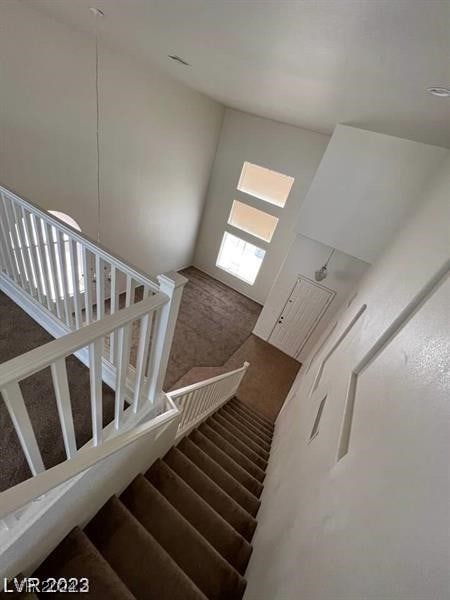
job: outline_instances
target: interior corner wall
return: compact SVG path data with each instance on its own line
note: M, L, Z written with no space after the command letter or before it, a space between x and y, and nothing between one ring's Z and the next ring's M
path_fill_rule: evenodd
M152 275L191 264L210 173L223 117L223 106L157 71L100 43L100 142L101 242L115 253ZM94 39L47 17L31 7L18 2L0 2L0 71L1 92L0 111L0 183L47 209L55 209L67 213L77 221L85 233L96 239L97 221L95 59Z
M273 329L296 282L298 277L302 276L314 281L314 272L322 266L330 256L332 248L301 235L297 235L275 280L254 329L253 333L265 340L269 339ZM327 278L320 283L335 293L333 299L297 358L301 363L305 359L317 340L341 307L342 303L349 299L355 292L356 287L370 265L367 263L345 253L335 250L329 263Z
M396 599L402 600L447 599L450 586L449 508L450 478L448 465L450 373L449 281L450 257L450 162L449 158L424 194L421 203L393 241L360 282L358 295L349 307L343 306L335 329L326 332L311 351L278 418L249 567L245 600L298 600ZM320 403L327 396L317 436L310 440L311 431ZM358 373L351 387L352 372Z
M211 175L194 261L196 266L240 292L263 304L292 243L296 234L295 229L301 204L310 185L330 138L324 135L232 109L226 109L221 135ZM280 213L280 219L255 283L250 285L215 266L233 200L251 201L251 197L238 191L237 186L244 161L246 161L295 177L295 181L285 206ZM257 205L263 211L265 203ZM239 236L239 229L234 232Z

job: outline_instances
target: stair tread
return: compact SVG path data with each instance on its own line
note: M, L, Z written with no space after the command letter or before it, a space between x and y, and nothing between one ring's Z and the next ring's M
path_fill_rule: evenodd
M246 427L234 416L227 411L223 409L217 411L219 415L231 424L234 429L241 431L243 435L254 443L263 450L266 454L270 454L270 443L263 439L259 436Z
M115 571L79 527L70 532L44 561L34 574L42 581L48 577L69 579L73 577L78 579L87 578L89 582L89 597L96 598L104 598L130 600L134 598L133 594ZM52 597L60 595L67 596L62 592L55 592Z
M245 591L245 581L239 574L214 548L143 475L139 475L128 487L121 496L120 499L130 511L205 595L211 600L240 599Z
M185 437L177 447L184 453L202 470L253 516L255 516L259 508L260 503L259 499L250 492L228 473L217 463L190 440Z
M216 411L213 416L219 423L233 434L236 438L240 439L243 443L257 454L264 460L267 462L269 457L269 453L254 442L247 436L226 419L223 415Z
M252 547L246 539L227 521L217 512L166 463L159 458L147 472L146 476L165 497L216 549L220 554L242 574L244 573L252 551Z
M269 429L258 420L253 417L247 412L238 405L232 402L227 403L227 407L231 410L237 415L239 419L246 423L251 423L251 425L268 437L272 442L274 431Z
M192 432L189 438L207 454L254 495L259 498L262 492L263 488L262 484L243 468L231 457L205 436L197 429Z
M257 419L269 429L272 430L274 429L274 425L272 421L271 421L261 413L246 403L242 402L239 398L235 396L232 400L233 403L240 406L244 410L253 417Z
M209 426L219 433L223 437L232 444L253 462L264 471L267 469L267 461L263 459L260 455L256 453L241 440L237 437L213 415L206 422Z
M233 407L227 404L221 408L220 412L224 413L233 419L233 421L239 424L246 432L250 432L256 437L257 441L263 442L265 447L270 451L272 440L272 436L269 436L264 430L260 429L256 426L254 421L246 420L243 415L238 413Z
M206 597L145 528L117 498L113 496L103 507L85 528L85 532L100 552L129 588L136 598L144 600L152 599L159 600L206 600Z
M217 512L239 533L249 542L252 538L257 524L256 519L252 516L238 503L218 485L191 460L185 454L174 446L164 457L164 461Z
M245 455L213 429L205 422L200 425L199 430L207 437L245 469L257 480L262 483L265 477L265 472Z

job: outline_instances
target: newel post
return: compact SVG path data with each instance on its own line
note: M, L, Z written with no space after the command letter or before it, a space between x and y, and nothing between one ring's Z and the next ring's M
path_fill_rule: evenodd
M162 391L170 353L183 290L184 287L188 280L183 276L175 272L171 272L157 276L160 287L160 291L164 293L169 297L169 301L161 308L155 333L155 340L151 379L148 395L150 402L155 403L158 399Z

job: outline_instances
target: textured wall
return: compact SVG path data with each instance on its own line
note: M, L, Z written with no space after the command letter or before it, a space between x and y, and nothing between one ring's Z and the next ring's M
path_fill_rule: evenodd
M449 314L450 284L448 277L450 246L450 164L448 160L426 193L417 213L409 220L390 247L366 275L353 302L341 311L337 326L317 344L301 372L278 421L250 567L246 600L392 600L446 599L450 588L448 531L450 527L450 474L448 466L450 381L449 376L450 339ZM317 437L308 441L320 402L327 396ZM366 367L358 376L354 395L348 394L351 374L367 358ZM367 309L354 321L364 304ZM354 410L349 411L354 396Z
M214 157L224 109L215 102L153 69L100 44L101 173L101 194L102 200L101 239L104 244L148 273L154 274L191 264L211 166ZM60 210L73 216L88 235L97 236L96 170L95 63L94 40L63 25L18 2L0 2L0 182L48 209Z

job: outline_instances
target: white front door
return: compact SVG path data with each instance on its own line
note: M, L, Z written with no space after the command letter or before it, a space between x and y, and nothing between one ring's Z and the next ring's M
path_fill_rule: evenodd
M268 340L272 344L287 354L295 358L303 347L325 310L334 295L333 291L304 278L299 277Z

